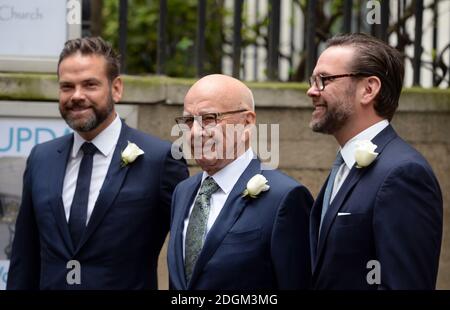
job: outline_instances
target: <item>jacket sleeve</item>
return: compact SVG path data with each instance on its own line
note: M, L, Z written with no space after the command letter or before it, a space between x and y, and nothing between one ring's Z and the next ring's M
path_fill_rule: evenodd
M409 162L393 169L386 178L377 195L374 211L373 219L376 253L380 264L381 274L381 279L380 289L434 289L436 284L442 235L443 217L442 219L443 206L442 195L437 181L430 167L419 163Z
M7 282L7 290L28 290L39 289L40 277L40 248L39 233L34 212L32 194L32 170L34 164L33 160L34 148L28 158L26 168L23 179L23 188L21 205L16 222L14 239L12 249L11 259Z
M271 239L271 255L278 286L279 289L309 289L311 280L311 266L309 236L309 215L313 202L313 198L307 189L303 186L298 186L288 192L282 201L277 214Z
M160 186L160 201L159 210L161 214L159 215L162 220L167 224L164 230L166 235L169 229L170 225L171 213L171 208L172 196L176 186L182 181L188 177L189 173L186 162L184 158L177 160L172 157L170 149L166 155L161 172L160 179L161 177Z

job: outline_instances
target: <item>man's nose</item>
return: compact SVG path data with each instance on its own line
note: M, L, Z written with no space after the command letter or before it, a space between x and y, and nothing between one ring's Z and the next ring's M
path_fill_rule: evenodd
M85 96L84 92L81 87L75 87L74 93L72 94L72 98L70 98L74 101L80 101L85 100Z
M203 132L203 129L201 123L201 119L196 119L198 118L194 119L191 129L191 134L192 132L193 136L202 136Z
M315 83L312 83L307 91L307 95L310 97L315 97L320 95L320 92L318 88Z

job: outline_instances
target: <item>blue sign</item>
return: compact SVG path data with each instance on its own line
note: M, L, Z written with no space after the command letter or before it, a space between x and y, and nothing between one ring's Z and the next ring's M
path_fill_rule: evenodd
M72 132L63 119L45 118L0 118L0 157L8 156L13 157L27 157L33 147L37 144L45 142L67 134Z
M0 290L5 290L6 288L7 279L10 262L9 260L0 260Z

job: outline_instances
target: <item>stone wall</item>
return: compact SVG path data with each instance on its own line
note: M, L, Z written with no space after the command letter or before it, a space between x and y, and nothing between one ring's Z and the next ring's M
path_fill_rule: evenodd
M258 123L266 124L280 124L280 169L306 185L315 197L327 176L338 146L332 137L310 132L308 125L312 110L311 102L305 94L307 85L286 83L248 83L249 87L254 91ZM402 95L399 108L393 121L393 125L399 134L421 152L427 158L434 170L440 183L444 198L444 232L438 280L438 289L450 289L450 173L450 90L405 89ZM138 127L144 131L168 140L175 140L170 134L174 121L174 117L181 115L183 98L188 88L195 81L162 77L125 77L125 94L122 104L135 104L139 105L138 120ZM57 100L56 77L46 75L0 74L0 100ZM167 272L165 264L165 251L163 250L160 259L160 288L167 288ZM198 172L199 168L190 162L191 175Z

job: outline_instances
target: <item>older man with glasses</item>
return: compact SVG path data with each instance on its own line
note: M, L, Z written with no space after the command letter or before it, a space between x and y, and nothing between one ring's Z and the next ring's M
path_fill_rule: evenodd
M308 231L309 213L313 200L308 190L302 185L277 170L266 170L250 148L251 127L256 123L253 95L249 88L237 79L223 75L210 75L199 80L190 89L185 97L183 116L176 118L178 125L186 131L196 161L203 171L179 184L173 195L171 232L168 250L168 264L171 289L307 289L310 282L310 260Z

